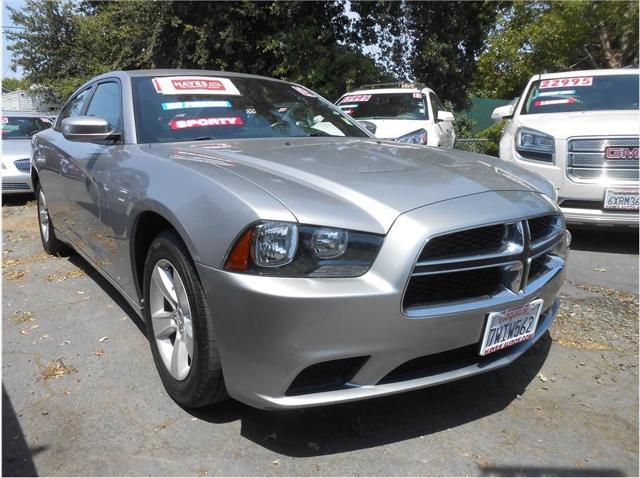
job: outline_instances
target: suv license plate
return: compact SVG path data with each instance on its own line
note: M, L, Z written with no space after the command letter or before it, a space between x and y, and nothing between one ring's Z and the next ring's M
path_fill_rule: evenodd
M519 307L503 311L490 313L487 319L487 323L479 355L484 356L533 338L542 309L543 303L543 299L538 299Z
M604 209L623 210L639 210L639 198L638 189L610 188L605 190Z

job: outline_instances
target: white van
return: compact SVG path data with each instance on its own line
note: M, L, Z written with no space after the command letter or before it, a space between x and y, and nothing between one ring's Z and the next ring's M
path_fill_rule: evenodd
M388 83L384 84L365 85L358 89L344 94L336 103L343 111L362 123L379 138L390 139L415 144L421 144L449 149L453 148L455 141L455 132L453 126L454 117L452 113L445 110L435 92L421 84L405 83Z

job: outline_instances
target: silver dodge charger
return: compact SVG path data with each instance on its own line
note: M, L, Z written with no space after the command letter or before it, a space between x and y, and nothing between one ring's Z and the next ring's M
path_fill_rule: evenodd
M508 365L530 348L548 329L558 310L558 293L564 279L569 236L551 184L539 176L491 157L376 139L369 132L322 97L301 85L252 75L196 70L150 70L107 73L90 80L69 98L52 128L34 135L31 176L37 194L39 227L44 250L55 255L74 249L96 268L144 319L154 361L168 394L181 405L198 408L231 397L261 409L280 409L332 404L407 391L455 380Z

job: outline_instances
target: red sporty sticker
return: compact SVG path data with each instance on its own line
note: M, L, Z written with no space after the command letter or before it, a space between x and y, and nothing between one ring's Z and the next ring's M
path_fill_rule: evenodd
M340 103L359 102L364 102L368 101L371 97L371 95L350 95L352 96L347 96L343 98L340 102Z
M591 86L593 83L593 77L575 77L573 78L559 78L555 79L541 80L539 88L541 89L554 88L571 86L575 87L586 86Z
M567 98L565 99L543 100L538 100L534 102L534 106L536 107L553 105L568 104L573 104L577 101L573 98Z
M227 126L241 126L245 124L240 116L236 116L234 117L216 117L204 118L182 119L175 119L170 121L169 124L170 128L174 130L180 129L204 127Z
M168 95L193 94L214 95L240 95L240 93L230 79L226 78L189 76L185 77L157 77L152 79L153 84L157 93Z
M414 92L413 94L413 98L419 99L423 98L422 97L421 93Z

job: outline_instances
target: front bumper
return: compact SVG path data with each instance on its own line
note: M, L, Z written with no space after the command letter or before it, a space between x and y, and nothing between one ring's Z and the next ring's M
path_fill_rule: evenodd
M16 170L8 169L2 169L2 194L23 194L33 192L32 181L29 173L22 172L14 168Z
M437 307L419 314L406 315L401 308L404 289L416 258L427 237L457 229L555 212L551 203L531 193L502 192L478 194L471 199L460 198L421 208L400 216L391 229L371 270L361 277L345 279L319 279L264 277L226 272L199 264L198 269L217 329L219 346L227 390L231 396L250 405L267 409L294 408L331 404L411 390L459 379L507 365L517 358L544 334L557 314L557 295L564 279L564 265L531 282L521 294L506 291L482 300L453 307ZM487 314L517 306L538 298L544 299L544 312L533 340L513 347L494 356L481 357L473 353L469 360L450 362L433 374L391 383L379 383L396 367L416 358L470 346L480 342ZM340 389L297 395L286 395L287 390L299 373L314 363L365 356L367 360L348 383Z
M623 226L638 227L639 216L637 212L609 211L598 209L588 209L561 207L566 220L567 224L576 225L599 226Z

